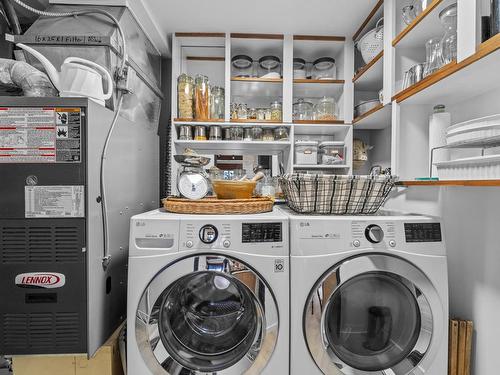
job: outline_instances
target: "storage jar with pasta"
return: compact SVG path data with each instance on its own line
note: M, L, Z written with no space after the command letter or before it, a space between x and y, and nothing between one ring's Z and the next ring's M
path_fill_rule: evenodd
M195 96L194 100L195 104L195 118L198 120L209 120L210 100L210 85L208 77L201 75L196 75L195 80L195 91L194 89Z

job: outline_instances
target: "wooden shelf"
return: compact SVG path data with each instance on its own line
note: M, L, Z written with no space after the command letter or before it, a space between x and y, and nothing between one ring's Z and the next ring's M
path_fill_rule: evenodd
M379 0L369 14L362 24L356 32L353 37L353 41L356 41L366 27L377 13L383 4L385 0Z
M246 126L279 127L283 126L286 127L290 127L292 123L284 123L280 121L267 121L251 119L241 120L237 119L233 119L227 123L223 120L205 121L174 119L173 123L175 126L190 125L203 125L205 126L216 125L224 127L239 126Z
M383 50L378 55L367 64L360 69L355 75L352 80L355 85L355 88L364 91L377 91L383 88Z
M231 81L236 82L251 82L270 83L282 83L284 79L280 78L268 78L248 77L231 77Z
M313 170L323 170L340 169L344 169L349 168L348 166L344 164L330 165L321 164L311 165L300 165L296 164L292 167L295 169L306 170L308 169Z
M175 123L181 123L188 124L193 123L206 124L208 125L213 123L217 123L224 122L224 119L216 119L202 120L190 119L180 118L176 118L172 121Z
M435 104L438 102L446 105L461 102L497 88L500 81L500 69L498 68L500 56L500 34L498 34L480 45L476 53L459 63L453 62L444 66L438 71L425 78L416 84L396 94L392 99L399 103L405 101L410 104Z
M391 126L391 106L389 105L384 106L383 104L380 104L375 107L369 111L357 117L353 120L354 130L367 130L384 129Z
M294 79L293 82L295 84L342 84L342 86L345 82L345 80L324 79Z
M412 186L444 186L481 187L489 187L500 186L500 180L441 180L437 181L400 181L396 184L399 186L403 186L407 187Z
M290 141L214 141L176 140L173 142L180 152L186 148L192 149L203 155L203 154L212 155L216 154L241 155L249 154L260 155L274 155L283 152L292 145Z
M293 120L293 124L336 124L343 125L345 124L344 120Z
M396 37L392 42L393 47L397 46L401 48L421 47L425 47L425 42L431 38L442 35L444 31L439 18L439 12L446 7L456 2L456 0L434 0L425 10L414 19L412 23L405 27ZM398 9L398 17L400 13Z

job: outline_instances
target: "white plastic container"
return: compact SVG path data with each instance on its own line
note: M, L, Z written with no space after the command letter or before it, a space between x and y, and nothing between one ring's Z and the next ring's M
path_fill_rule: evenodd
M451 123L451 114L445 111L445 105L438 105L434 107L434 113L430 116L429 123L429 160L433 148L444 146L446 145L446 132ZM438 162L449 161L449 151L445 149L439 149L434 152L434 161ZM435 166L432 167L432 177L437 177L437 170Z
M497 137L500 137L500 115L495 115L474 119L451 126L447 129L446 140L448 145L462 142L466 142L486 140Z
M311 141L297 140L295 143L295 163L299 165L316 165L318 160L318 141Z
M477 180L500 179L500 155L489 155L487 156L481 156L459 159L443 162L433 163L437 168L438 177L443 180Z
M325 165L337 165L345 163L345 143L341 141L329 141L325 142L321 142L319 145L318 159L318 163Z

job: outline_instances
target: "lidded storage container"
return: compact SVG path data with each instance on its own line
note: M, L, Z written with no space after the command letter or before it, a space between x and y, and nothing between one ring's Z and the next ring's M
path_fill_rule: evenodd
M193 110L194 88L194 81L192 77L184 73L179 76L177 81L178 103L178 117L184 119L193 119Z
M194 100L195 108L195 118L198 120L209 120L210 98L210 83L208 77L203 75L196 75L195 80L195 96Z
M312 75L312 79L318 80L325 79L336 79L336 68L335 59L328 57L319 58L313 62Z
M244 55L236 55L231 59L232 67L232 77L251 77L254 75L253 68L253 60L250 56Z
M282 105L280 102L276 101L274 102L272 102L270 106L271 114L271 120L274 121L281 121L282 119Z
M295 163L299 165L316 165L318 160L318 142L316 141L297 140L295 143Z
M259 78L268 78L277 79L281 78L281 62L279 58L280 57L268 55L270 56L265 56L259 59Z
M306 79L306 62L304 59L300 58L294 58L293 61L293 78L296 79Z
M336 120L336 103L334 98L330 97L324 97L318 101L314 108L314 120Z
M345 157L344 159L345 152L345 143L341 141L327 141L319 143L318 162L321 164L328 165L345 164Z
M313 104L309 102L306 102L303 98L299 98L293 105L293 120L312 120L313 118L314 111L313 110Z
M217 86L211 87L210 106L210 119L224 119L225 111L225 95L224 88Z

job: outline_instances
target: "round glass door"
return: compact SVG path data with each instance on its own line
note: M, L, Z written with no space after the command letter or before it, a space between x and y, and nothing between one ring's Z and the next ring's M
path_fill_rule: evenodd
M143 358L154 374L178 374L182 373L197 374L213 373L230 369L235 373L244 373L250 369L259 371L267 364L276 343L278 326L277 305L267 284L253 270L243 263L231 258L213 254L184 258L168 266L156 276L144 292L138 306L136 320L136 338ZM270 352L261 350L263 346L271 348Z
M402 259L386 255L372 254L349 259L336 266L325 274L316 284L309 296L304 313L304 332L309 350L318 367L326 374L338 372L351 375L386 374L402 375L411 372L421 361L430 346L433 328L433 313L427 298L423 290L435 297L436 292L425 275L415 267Z

